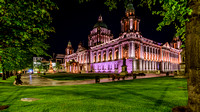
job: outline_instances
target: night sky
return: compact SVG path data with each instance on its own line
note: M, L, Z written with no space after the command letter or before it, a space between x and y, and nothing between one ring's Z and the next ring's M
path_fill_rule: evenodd
M114 39L118 37L120 33L120 22L121 18L125 16L125 11L124 4L122 3L118 5L118 9L115 9L111 11L109 11L108 7L104 5L104 0L91 0L91 2L88 2L81 4L78 3L78 0L51 0L54 1L58 5L59 9L52 12L51 13L53 18L53 22L52 24L54 28L55 26L56 33L51 35L51 37L46 41L50 46L49 50L47 52L51 55L54 53L60 53L64 54L65 53L65 49L67 46L68 41L70 40L75 51L77 50L77 47L80 41L83 42L84 46L87 46L88 42L88 36L93 28L93 27L97 21L100 14L102 15L104 23L106 23L108 27L108 28L114 36ZM156 31L156 29L158 25L158 23L162 21L162 17L156 16L151 14L150 10L146 7L137 7L138 3L134 2L133 3L135 10L136 16L141 19L140 24L140 31L144 37L151 39L155 41L163 43L171 41L175 32L174 28L171 26L167 26L161 31Z

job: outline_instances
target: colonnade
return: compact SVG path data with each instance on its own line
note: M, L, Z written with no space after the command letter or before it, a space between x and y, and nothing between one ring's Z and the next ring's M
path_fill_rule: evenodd
M129 59L133 59L133 71L153 71L157 70L168 71L172 71L178 69L179 59L180 57L178 53L172 52L168 49L163 49L162 46L156 45L151 45L149 44L132 41L124 42L120 43L122 44L113 45L115 46L100 49L91 51L90 58L90 63L99 63L113 61L120 60L124 58Z

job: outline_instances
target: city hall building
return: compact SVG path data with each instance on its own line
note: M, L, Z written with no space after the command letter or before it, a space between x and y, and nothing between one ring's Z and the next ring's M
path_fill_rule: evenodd
M123 58L127 59L126 60L127 69L128 73L135 71L154 71L159 70L163 72L172 71L178 70L181 62L181 57L180 52L182 51L180 48L181 42L178 38L174 38L171 43L166 42L165 44L159 43L149 39L142 36L139 30L139 26L140 20L135 15L135 10L133 4L129 3L127 7L125 12L125 16L121 20L121 33L118 38L114 38L111 32L103 21L102 16L99 16L98 21L94 26L88 37L88 48L86 48L80 43L76 52L75 53L69 40L66 50L65 61L65 66L66 72L76 73L81 72L85 72L108 73L120 73L122 70Z

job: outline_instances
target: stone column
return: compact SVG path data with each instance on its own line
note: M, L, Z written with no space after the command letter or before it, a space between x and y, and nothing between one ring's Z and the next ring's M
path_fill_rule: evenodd
M145 62L146 70L146 71L150 70L148 68L148 61Z
M106 61L108 61L108 54L109 56L108 51L110 50L106 49Z
M132 48L133 50L132 46L132 42L129 42L129 57L133 57L132 54Z
M161 61L165 61L163 60L164 56L163 58L164 54L163 56L164 51L162 49L161 55L162 53L161 57Z
M114 56L115 50L113 46L112 51L112 60L114 60Z
M86 57L85 63L89 63L87 61L87 53L85 53L85 57Z
M120 52L121 54L120 49L120 44L118 50L119 50L118 53L118 57L120 60Z
M142 60L144 59L143 52L143 46L144 45L140 44L140 50L139 48L140 52L140 53L139 57L140 55L139 60L139 70L142 71L142 69L143 71L142 66L143 68L142 63L143 65Z
M121 50L120 56L121 54L121 58L122 60L124 56L123 52L124 52L123 48L123 44L121 44L120 47L120 52Z
M153 70L151 68L151 61L149 61L149 71Z
M101 50L101 62L103 62L103 50Z
M138 58L143 59L144 59L143 50L143 46L144 45L140 44L140 57Z
M145 71L145 61L143 59L143 71Z
M148 60L147 53L148 53L147 50L147 45L146 47L146 53L145 51L146 55L146 60Z
M148 47L149 49L149 53L148 51L149 55L149 60L151 60L151 55L149 54L151 54L150 50L150 46Z
M153 47L151 47L152 51L151 54L152 54L151 58L153 62Z
M157 62L159 58L159 56L158 49L156 49L157 53L156 54Z
M135 70L136 72L136 61L137 60L133 59L133 68L132 66L134 72Z
M170 64L172 62L171 59L171 51L169 55L169 58L170 62L169 60Z
M154 47L152 47L152 61L154 61Z
M83 56L83 58L82 62L85 63L84 60L85 56L84 52L82 56Z
M120 43L119 48L119 59L123 58L122 57L122 45Z
M134 59L135 57L135 44L136 43L132 42L132 55Z
M93 63L93 53L94 52L90 51L90 63Z
M162 60L161 65L161 71L164 71L164 62Z
M143 60L139 59L139 71L142 71L142 61Z

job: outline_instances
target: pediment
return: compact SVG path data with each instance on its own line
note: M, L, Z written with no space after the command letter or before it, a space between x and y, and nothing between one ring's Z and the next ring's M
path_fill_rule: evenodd
M170 48L170 46L168 42L167 42L162 46L165 47Z

